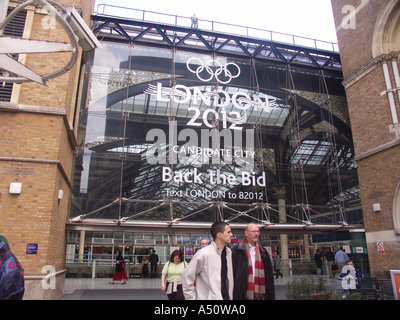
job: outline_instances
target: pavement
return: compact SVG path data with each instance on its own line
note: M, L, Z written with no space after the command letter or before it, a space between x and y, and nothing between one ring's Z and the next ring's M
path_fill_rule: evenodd
M111 278L65 278L65 294L60 300L152 300L168 300L166 293L161 291L159 278L154 279L130 278L126 284L116 283L110 285ZM302 278L310 276L292 276L275 279L275 290L276 300L287 300L286 296L287 292L287 286L288 282L296 278ZM326 276L322 276L326 282L326 286L330 291L335 293L341 289L340 282L337 278L331 279Z

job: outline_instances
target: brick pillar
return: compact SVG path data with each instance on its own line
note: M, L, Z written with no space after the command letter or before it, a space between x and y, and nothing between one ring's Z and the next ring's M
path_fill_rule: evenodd
M78 61L69 72L57 78L50 80L48 87L35 83L15 84L11 103L0 102L0 201L1 210L0 219L1 233L6 236L14 253L24 267L26 279L26 291L24 299L59 299L64 293L66 238L65 223L67 218L72 177L71 178L77 129L73 127L76 108L80 108L75 104L81 70L81 60ZM48 18L47 12L35 6L29 5L23 38L60 42L68 42L68 38L63 29L57 24L49 28L44 27L43 21ZM29 54L24 57L27 66L36 72L43 75L59 69L69 61L71 53L56 53L54 54ZM61 0L62 5L74 5L77 9L81 9L86 22L90 24L90 17L95 0ZM22 183L21 194L9 194L10 182ZM47 285L42 281L45 274L51 274L56 286ZM27 244L37 244L37 252L27 252ZM14 7L20 3L10 1L9 6ZM58 198L59 190L63 190L63 199Z

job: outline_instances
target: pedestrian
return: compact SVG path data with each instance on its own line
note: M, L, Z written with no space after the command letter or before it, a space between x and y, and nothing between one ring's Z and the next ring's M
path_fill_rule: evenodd
M196 15L197 14L194 14L191 19L191 28L197 29L198 27L198 19Z
M275 275L276 275L275 279L279 279L278 278L280 275L282 279L283 277L283 275L280 270L281 270L281 258L279 254L279 250L278 252L277 250L274 256L274 267Z
M365 278L360 270L355 268L355 264L352 260L348 260L346 264L346 268L341 271L338 278L341 281L346 280L348 285L349 285L349 289L354 289L359 288L360 284L360 282ZM354 284L353 286L351 285L352 281L350 280L354 280ZM352 274L352 272L354 274L354 278Z
M157 265L159 261L159 259L158 255L157 255L155 250L153 248L152 252L149 257L150 263L151 274L151 278L156 278L157 276Z
M344 266L346 266L347 262L349 261L349 257L347 255L344 251L342 246L340 246L338 251L336 252L335 257L335 261L336 261L338 265L338 269L339 273L343 272L341 271Z
M202 248L208 246L209 242L209 240L205 238L202 238L200 241L200 248Z
M223 221L218 221L212 224L210 232L213 239L210 245L203 248L196 253L183 273L182 278L183 289L186 300L231 300L233 297L233 278L232 251L226 246L231 242L232 232L229 224Z
M148 278L149 276L149 262L146 257L143 257L142 262L142 277L144 278Z
M325 255L324 257L326 262L327 272L329 274L329 278L333 278L333 272L332 267L335 257L333 253L330 249L329 247L327 248L326 249Z
M0 300L22 300L25 290L24 272L22 267L18 260L15 256L11 251L9 244L5 236L0 235Z
M126 282L128 279L125 268L126 264L125 259L124 259L121 251L119 249L116 254L116 265L114 275L112 281L108 283L114 284L114 281L122 281L122 284L126 284Z
M200 241L200 248L197 248L195 252L195 254L201 249L209 245L209 240L205 238L202 238Z
M234 300L275 300L275 289L274 285L272 265L270 257L268 253L258 242L260 234L259 227L255 224L252 223L247 225L244 232L246 237L242 242L232 248L232 258L234 270L234 291L233 296Z
M317 274L319 275L323 275L322 262L323 264L323 257L320 252L318 248L314 256L314 260L317 267Z
M171 253L170 259L164 266L161 277L161 290L166 292L169 300L186 300L183 294L182 283L182 274L185 269L187 265L185 261L183 261L183 256L181 250L176 250ZM168 282L165 287L165 281Z

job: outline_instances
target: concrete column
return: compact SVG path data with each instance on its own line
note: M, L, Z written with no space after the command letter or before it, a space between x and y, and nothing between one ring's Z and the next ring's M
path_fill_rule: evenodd
M79 257L78 255L79 262L83 262L84 256L84 252L85 236L85 231L80 231L79 249Z
M275 194L278 200L278 204L279 216L280 223L284 223L287 221L286 216L286 188L284 187L276 190L276 194ZM286 234L281 234L280 237L280 250L282 262L282 268L283 266L284 268L286 263L289 259L288 242L288 235ZM282 272L284 276L289 276L289 269L283 268Z
M310 257L309 239L309 236L310 235L306 234L304 236L304 242L305 252L304 259L310 259L311 255Z
M80 231L79 247L79 251L78 258L79 263L83 263L84 255L84 251L85 235L85 231ZM78 277L82 277L82 275L83 271L81 266L80 265L77 269L77 275Z

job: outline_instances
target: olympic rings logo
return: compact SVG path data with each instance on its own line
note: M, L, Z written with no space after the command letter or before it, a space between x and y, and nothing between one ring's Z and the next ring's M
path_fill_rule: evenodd
M202 82L207 82L211 81L214 77L218 82L222 84L226 84L230 83L233 79L238 78L241 72L240 68L237 64L232 62L228 63L224 66L216 60L211 60L204 64L199 58L190 58L186 64L188 70L192 73L196 74L199 80L204 81ZM230 65L236 68L236 74L232 74L232 73L228 68ZM199 62L197 63L193 63L193 65L199 65L193 71L192 67L192 62ZM212 66L213 62L217 65ZM213 67L217 69L214 72Z

